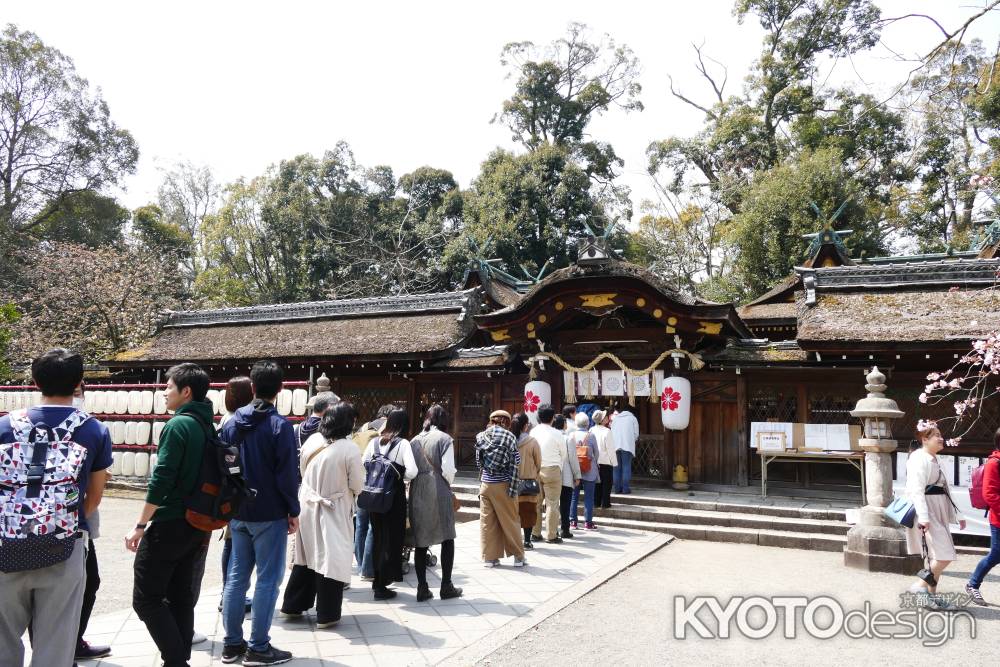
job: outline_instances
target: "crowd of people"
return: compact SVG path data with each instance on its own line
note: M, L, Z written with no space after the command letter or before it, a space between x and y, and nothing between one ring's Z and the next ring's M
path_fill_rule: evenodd
M284 379L282 366L266 359L226 385L226 414L215 424L206 371L192 362L175 365L166 374L165 404L172 415L163 427L144 502L124 546L134 553L133 608L154 642L166 667L188 665L193 643L206 639L193 626L212 533L192 518L189 498L205 485L205 464L219 445L238 447L240 475L252 492L223 530L221 611L225 635L221 661L254 667L288 662L293 654L271 644L270 630L275 612L295 618L315 608L317 628L333 627L341 620L344 592L350 585L354 562L363 581L370 582L375 601L395 598L409 550L413 553L418 603L435 597L426 577L432 548L439 549L441 574L437 595L446 600L464 594L452 581L459 502L451 488L457 472L450 417L441 405L429 406L418 433L407 440L411 416L399 405L382 405L373 421L358 425L356 408L331 392L318 393L309 401L310 415L296 427L274 407ZM93 540L98 536L100 503L113 459L109 428L84 412L83 358L62 348L39 356L32 364L32 376L44 398L42 406L0 418L0 445L13 444L0 459L0 477L16 477L20 466L29 483L22 492L39 496L42 502L30 507L42 514L47 499L64 513L56 517L65 530L61 540L25 540L27 552L9 554L0 546L0 666L23 664L22 633L31 631L34 667L52 667L110 655L112 647L87 643L84 637L101 579ZM540 409L535 426L527 415L495 411L475 442L475 459L480 471L480 538L483 563L492 568L511 555L517 567L527 566L526 552L540 539L556 544L573 537L580 494L584 500L584 530L596 530L593 508L610 506L611 492L630 493L630 463L639 429L634 414L584 411L568 405L559 416L550 406ZM46 474L35 488L33 480L39 461L27 459L47 454L46 473L55 467L66 477L57 483ZM68 620L78 629L71 637L64 631ZM249 633L244 632L245 615L252 610ZM278 600L289 564L290 572L280 604Z

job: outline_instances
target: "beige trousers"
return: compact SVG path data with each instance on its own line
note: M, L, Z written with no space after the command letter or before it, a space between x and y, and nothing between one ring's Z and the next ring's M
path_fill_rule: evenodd
M480 490L480 532L482 557L484 561L497 560L509 554L524 559L523 537L521 530L516 497L511 497L507 494L509 483L501 482L499 483L482 483Z
M546 523L545 539L550 540L555 539L560 522L560 498L562 482L562 472L560 466L549 466L540 468L539 481L542 491L538 504L537 519L533 533L536 538L542 538L542 502L544 498Z

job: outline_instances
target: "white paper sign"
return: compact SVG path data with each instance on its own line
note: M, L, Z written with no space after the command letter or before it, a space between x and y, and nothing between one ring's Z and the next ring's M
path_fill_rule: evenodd
M971 486L971 474L980 464L980 459L977 457L967 457L963 456L959 458L959 473L958 486L967 487Z
M563 374L564 398L566 402L570 402L571 391L575 385L575 374L571 371L564 371Z
M648 374L644 375L634 376L626 374L628 385L633 386L633 395L638 396L649 396L651 392L650 376Z
M780 432L785 433L787 446L791 446L793 442L793 435L794 425L791 423L777 422L751 422L750 444L752 448L757 448L757 434L764 432Z
M954 477L955 459L953 455L939 455L937 457L939 465L944 476L950 485L954 485L955 481ZM934 480L929 480L929 484L934 484Z
M908 457L908 453L904 452L897 452L896 457L896 475L895 479L905 484L906 478L906 468Z
M826 427L827 450L832 451L851 451L849 424L827 424Z
M625 393L624 378L624 371L620 370L606 370L601 372L601 394L605 396L623 396Z
M760 451L771 452L784 452L787 443L784 432L767 432L761 431L758 435L758 443Z
M814 449L825 450L829 449L827 442L827 424L807 424L804 425L804 432L805 440L804 444L806 449Z
M578 398L582 399L588 396L596 396L600 394L600 380L598 370L582 372L577 374L577 392Z

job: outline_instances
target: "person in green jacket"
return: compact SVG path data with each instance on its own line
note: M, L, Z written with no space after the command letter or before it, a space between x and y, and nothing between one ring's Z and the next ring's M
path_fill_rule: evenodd
M187 666L191 653L196 595L204 568L197 565L207 549L210 533L195 529L186 521L184 499L194 491L198 481L208 429L213 429L213 405L205 399L209 386L209 377L201 367L190 362L172 367L167 373L166 406L176 414L165 424L159 442L157 464L152 473L144 505L136 525L126 538L126 548L136 553L134 568L133 608L146 626L160 653L166 667Z

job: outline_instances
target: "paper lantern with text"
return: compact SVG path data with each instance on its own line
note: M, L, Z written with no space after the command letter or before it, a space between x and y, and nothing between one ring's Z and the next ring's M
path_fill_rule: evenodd
M691 406L691 384L687 379L677 376L664 377L660 395L661 415L663 427L670 430L682 430L687 428L689 423Z
M547 382L535 380L527 383L524 390L524 403L523 408L525 413L529 418L531 424L538 425L538 411L543 408L551 406L551 387Z

